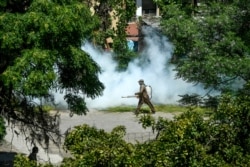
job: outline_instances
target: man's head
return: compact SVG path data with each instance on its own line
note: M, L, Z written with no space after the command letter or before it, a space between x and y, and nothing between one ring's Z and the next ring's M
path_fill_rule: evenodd
M142 80L141 78L138 82L139 84L143 84L144 82L143 78Z

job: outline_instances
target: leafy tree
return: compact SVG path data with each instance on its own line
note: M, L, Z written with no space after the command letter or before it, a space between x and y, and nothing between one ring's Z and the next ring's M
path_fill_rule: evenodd
M123 70L127 68L127 66L132 59L136 56L136 54L128 49L126 37L126 32L125 30L128 24L127 24L132 17L134 17L136 9L135 1L133 0L119 1L121 0L115 0L112 5L113 5L115 11L115 18L118 18L117 28L115 31L116 36L114 38L114 50L116 54L115 54L114 58L118 63L118 69ZM119 7L121 6L125 7L125 11L124 8Z
M60 138L59 123L59 118L57 113L54 117L47 112L43 106L45 102L54 102L52 91L66 92L64 97L71 111L78 114L86 114L87 108L83 97L78 94L81 93L85 96L93 98L102 95L104 85L99 81L98 76L101 70L97 63L86 53L80 48L87 40L91 38L94 31L99 28L100 22L98 18L92 15L85 3L75 0L71 1L65 0L42 0L12 1L6 0L0 2L0 109L3 117L9 121L15 122L21 124L21 132L29 133L29 138L31 142L45 143L45 148L47 148L49 143L49 139L58 143ZM34 99L39 99L42 103L36 104Z
M207 88L212 88L220 91L224 94L218 101L210 96L210 100L216 100L217 106L214 111L215 112L208 126L208 131L201 132L208 134L208 141L205 145L206 155L208 159L204 158L205 164L199 166L203 166L212 162L221 162L219 166L249 166L249 161L244 157L249 157L248 146L249 148L248 124L244 121L248 121L249 107L249 60L249 3L246 1L234 1L218 2L214 3L210 1L198 7L199 14L195 15L191 15L181 9L180 4L176 4L162 5L163 13L162 30L176 46L174 52L172 62L176 64L177 77L182 78L189 82L198 83L202 83ZM231 95L225 93L227 92Z
M131 19L135 15L136 5L134 0L126 0L122 1L118 0L98 0L94 2L96 3L92 3L89 5L93 5L95 10L95 15L97 15L102 21L100 30L95 32L94 41L94 43L100 46L104 46L105 44L105 39L109 37L113 38L113 43L112 47L114 52L113 51L113 56L114 60L118 62L118 65L117 70L122 70L126 69L128 64L136 55L136 53L128 49L126 37L126 28L128 25L128 23ZM112 22L113 21L117 21L115 27L113 27Z
M207 5L202 4L199 8L199 15L193 16L182 11L179 4L171 4L162 7L163 11L162 28L163 33L166 34L175 46L173 61L176 65L177 77L182 78L188 82L201 83L207 88L212 88L223 92L228 91L236 91L241 88L245 83L249 82L249 43L247 38L249 35L249 29L247 29L249 21L249 5L243 6L246 2L236 1L233 3L210 3Z
M17 154L15 157L14 163L14 167L25 167L23 166L28 167L53 167L53 165L51 164L42 164L38 163L35 161L30 161L27 156L25 156L21 154Z
M168 120L160 117L157 120L148 114L142 115L140 120L144 128L151 127L154 132L158 133L155 139L140 143L127 143L122 139L125 133L124 126L119 126L113 129L111 133L85 125L75 127L66 137L65 148L72 154L72 158L65 158L61 166L126 166L157 167L198 166L203 166L207 167L212 166L216 167L225 166L231 167L236 166L240 166L244 167L250 165L249 158L250 157L249 150L250 145L247 125L248 119L241 122L242 109L248 112L249 104L243 105L239 103L241 99L233 99L228 96L222 98L217 112L209 119L205 120L203 115L194 110L190 110L176 117L172 120ZM237 118L233 120L233 116L237 116ZM239 128L243 126L245 128Z
M66 158L63 160L62 167L71 166L91 166L96 167L119 166L130 166L133 162L130 156L134 153L134 149L133 145L126 143L123 139L126 132L124 126L119 126L113 129L111 133L108 133L103 130L98 130L97 128L86 125L76 126L66 137L64 145L66 149L72 153L73 157L71 158Z
M249 150L250 144L250 137L249 132L250 128L249 119L250 119L249 115L250 111L249 96L247 95L240 95L236 97L234 97L230 95L224 95L219 106L218 110L216 110L214 117L215 120L219 120L222 124L227 125L227 127L225 126L224 134L228 135L228 136L224 137L217 137L219 138L217 139L221 141L215 141L217 142L221 142L224 138L226 146L229 148L233 145L231 143L232 141L235 146L242 148L242 153L248 155L250 154ZM230 135L234 135L234 140L230 141L231 136L229 136ZM216 144L217 149L218 148L218 144ZM221 148L221 150L225 149L226 148Z

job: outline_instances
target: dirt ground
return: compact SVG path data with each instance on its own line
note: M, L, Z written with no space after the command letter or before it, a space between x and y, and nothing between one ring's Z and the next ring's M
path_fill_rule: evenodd
M92 109L87 115L79 116L75 115L71 118L68 111L60 112L61 122L60 129L63 134L68 128L72 128L77 125L86 124L97 127L99 129L103 129L109 133L114 127L121 125L125 125L127 134L124 139L129 142L141 141L145 141L154 138L155 136L150 128L146 129L142 128L141 124L139 124L139 117L137 117L131 112L125 112L119 113L111 112L113 113L108 112L100 111ZM0 145L0 166L6 166L11 165L11 160L13 160L14 156L17 152L27 155L30 153L32 146L28 145L25 141L24 136L17 136L13 135L12 130L7 127L7 134L5 138L5 142ZM52 146L50 150L46 152L41 148L39 148L38 158L39 162L50 162L54 164L58 164L62 161L63 157L68 155L62 150ZM156 118L161 117L171 119L175 116L173 114L161 112L157 112L152 116Z

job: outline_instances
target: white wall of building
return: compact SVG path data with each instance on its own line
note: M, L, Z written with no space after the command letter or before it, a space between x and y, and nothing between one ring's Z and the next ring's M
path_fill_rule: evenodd
M136 0L136 4L137 8L136 13L136 17L142 16L142 0Z

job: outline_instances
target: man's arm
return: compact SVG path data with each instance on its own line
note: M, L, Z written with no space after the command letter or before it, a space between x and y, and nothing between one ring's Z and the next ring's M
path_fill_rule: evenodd
M146 86L142 85L140 87L140 92L135 93L135 95L142 96L143 94L143 90L144 92L145 87Z

